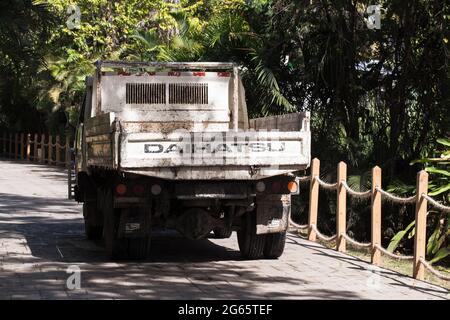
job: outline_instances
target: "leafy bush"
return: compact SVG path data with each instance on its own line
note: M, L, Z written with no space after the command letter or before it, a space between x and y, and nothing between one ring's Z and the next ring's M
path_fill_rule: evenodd
M439 153L440 157L429 158L425 158L413 161L411 164L420 163L425 165L425 169L430 175L430 181L428 187L430 196L433 196L442 201L444 205L450 204L450 139L438 139L437 141L440 145L444 146L444 150L436 150L435 153ZM450 243L449 239L450 233L450 223L449 214L433 210L428 211L428 216L430 221L429 225L433 231L428 239L426 254L431 258L431 263L437 262L450 255ZM415 220L404 229L398 232L392 239L389 245L388 250L392 252L399 246L401 240L407 235L410 240L414 236L415 230ZM409 190L413 188L407 187L403 190Z

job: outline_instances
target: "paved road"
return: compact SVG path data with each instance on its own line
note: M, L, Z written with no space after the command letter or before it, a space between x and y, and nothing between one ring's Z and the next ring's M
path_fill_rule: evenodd
M88 241L84 238L82 218L80 205L66 199L66 174L58 169L23 163L19 164L2 160L0 164L0 299L206 299L257 299L261 298L290 299L444 299L450 297L447 290L383 269L374 270L370 264L290 235L285 253L279 260L246 261L241 259L238 251L236 237L224 240L210 239L199 241L188 241L174 234L157 236L153 242L153 257L147 262L110 262L102 251L102 244ZM81 289L69 290L66 282L70 274L65 272L69 266L78 266L81 271Z

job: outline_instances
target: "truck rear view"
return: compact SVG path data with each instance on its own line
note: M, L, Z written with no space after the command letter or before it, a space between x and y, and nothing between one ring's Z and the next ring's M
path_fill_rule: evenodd
M76 200L83 203L86 234L91 239L104 238L106 249L113 258L145 259L149 255L152 229L158 227L175 229L190 239L203 239L213 232L217 238L227 238L236 230L240 250L244 259L277 258L283 253L291 206L291 195L299 193L299 187L293 172L306 169L310 161L310 144L309 113L299 113L248 120L244 91L236 65L229 63L135 63L115 61L98 61L96 74L86 80L86 92L77 130L76 149L76 169L77 173Z

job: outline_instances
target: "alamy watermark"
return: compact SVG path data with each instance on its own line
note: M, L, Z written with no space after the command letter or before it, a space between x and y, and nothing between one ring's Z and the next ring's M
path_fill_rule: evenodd
M66 22L67 28L71 30L75 29L79 29L81 26L81 11L79 7L76 5L72 4L67 7L67 8L66 12L68 16L68 20L67 18Z
M365 19L366 21L367 28L371 30L376 29L381 29L381 11L382 9L380 5L371 5L367 7L366 13L369 15L367 19Z
M369 275L366 281L366 285L368 288L373 290L380 289L382 285L381 282L381 270L379 267L370 265L368 268L365 272L370 274Z
M76 265L70 265L66 270L66 274L70 274L66 281L66 285L67 289L72 290L77 290L81 289L81 269Z

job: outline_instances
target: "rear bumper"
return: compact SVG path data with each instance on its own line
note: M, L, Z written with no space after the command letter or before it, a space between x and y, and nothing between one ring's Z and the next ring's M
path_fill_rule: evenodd
M305 164L306 165L297 165L267 166L230 166L232 165L213 167L182 167L170 168L166 167L152 168L125 168L121 170L122 172L163 179L176 181L189 180L195 181L198 180L225 180L229 181L236 180L244 181L249 180L257 180L291 173L307 169L309 165Z
M143 177L135 179L125 179L116 183L126 185L128 190L125 194L119 195L116 192L115 201L115 205L141 205L150 203L152 199L157 200L167 200L171 199L180 200L209 200L213 201L222 200L242 200L254 198L258 196L262 197L271 195L298 194L298 185L297 178L292 175L283 175L255 181L209 181L201 180L191 181L187 180L183 181L178 181L148 178ZM133 191L138 184L140 190L145 190L140 195L134 194ZM297 189L293 190L289 188L289 183L297 182ZM158 190L158 194L155 194L154 190Z

